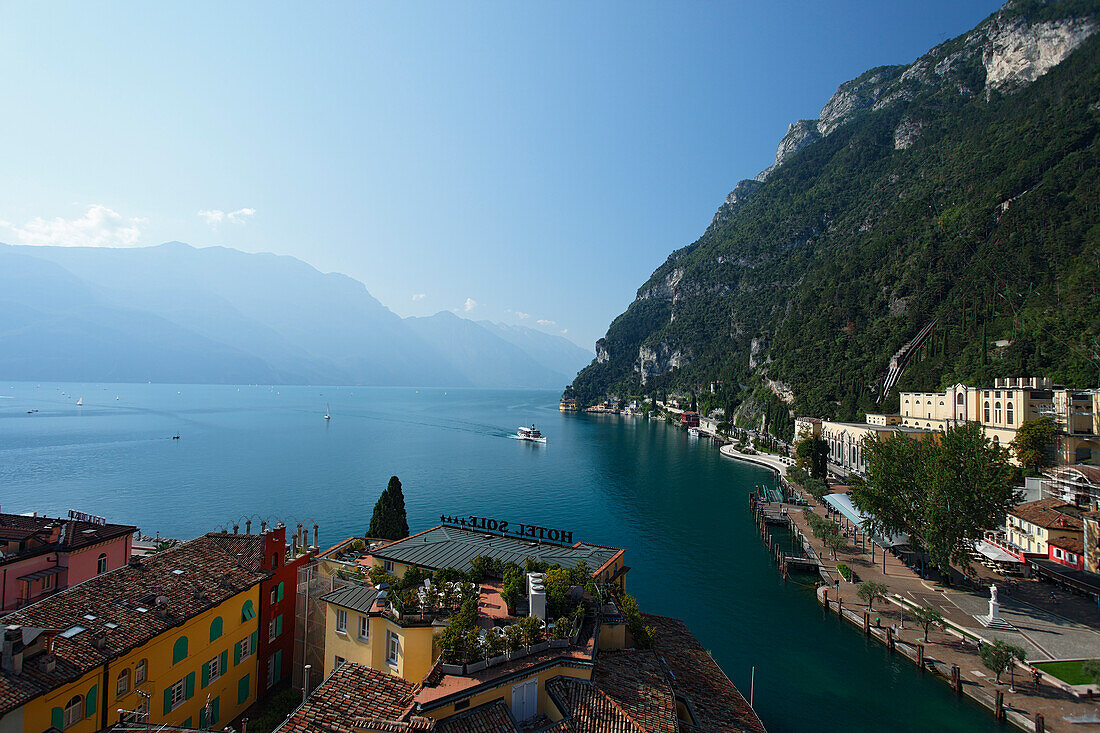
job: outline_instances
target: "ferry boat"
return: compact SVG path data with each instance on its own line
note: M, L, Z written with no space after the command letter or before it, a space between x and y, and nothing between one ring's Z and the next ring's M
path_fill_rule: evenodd
M517 438L523 440L542 443L546 443L546 439L536 427L533 425L529 428L522 426L519 427L517 433Z

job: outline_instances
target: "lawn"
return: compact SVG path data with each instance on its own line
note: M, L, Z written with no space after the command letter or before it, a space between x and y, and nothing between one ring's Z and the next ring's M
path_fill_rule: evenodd
M1045 662L1034 663L1035 667L1071 685L1093 684L1094 680L1083 671L1084 660L1071 661Z

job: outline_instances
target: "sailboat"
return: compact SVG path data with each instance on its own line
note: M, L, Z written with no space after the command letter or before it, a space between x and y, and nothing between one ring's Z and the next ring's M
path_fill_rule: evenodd
M330 415L330 411L328 403L326 403L326 411L324 415L324 420L329 420L331 416Z
M81 397L77 399L76 406L81 406L83 405L82 398L83 397Z

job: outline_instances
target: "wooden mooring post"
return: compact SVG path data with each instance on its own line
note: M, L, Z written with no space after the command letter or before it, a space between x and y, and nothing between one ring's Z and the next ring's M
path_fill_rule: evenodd
M886 642L889 650L894 652L895 646L893 627L886 627Z
M951 684L957 694L962 694L962 684L961 671L959 666L953 664L951 667Z
M925 647L923 643L917 643L917 661L918 665L921 669L923 671L925 667Z
M863 626L865 634L869 636L871 632L870 627L870 614L867 610L863 614Z
M828 616L829 608L829 598L828 589L827 587L823 589L823 602L824 615Z
M1004 698L1004 690L996 690L995 692L994 713L995 718L999 723L1005 719Z
M1034 719L1034 729L1035 733L1045 733L1045 719L1041 713L1036 713Z

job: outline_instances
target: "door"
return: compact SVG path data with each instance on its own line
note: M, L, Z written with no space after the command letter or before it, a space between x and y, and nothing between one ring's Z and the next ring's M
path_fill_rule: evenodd
M537 679L531 679L516 685L512 689L512 712L517 721L525 721L537 715Z

